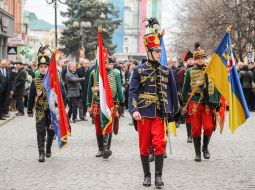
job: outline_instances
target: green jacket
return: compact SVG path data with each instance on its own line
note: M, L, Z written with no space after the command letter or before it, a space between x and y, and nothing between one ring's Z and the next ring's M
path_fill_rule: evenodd
M182 104L186 104L189 98L189 95L195 87L197 81L202 79L203 80L203 84L197 88L197 89L194 95L191 99L191 102L193 102L215 106L219 106L220 104L220 94L216 88L214 86L212 81L208 78L207 74L204 74L203 72L205 68L200 68L196 66L194 66L186 71L182 93Z
M113 97L114 103L115 101L118 105L119 104L124 102L124 97L121 84L121 78L120 73L119 71L115 69L112 69L108 71L108 79ZM95 70L93 70L90 74L88 87L87 98L87 105L88 107L91 106L92 102L92 88L94 85L94 78L97 78L93 75L95 75ZM94 94L94 103L100 104L99 92L95 93ZM99 85L99 81L95 81L97 82L96 84L97 88Z

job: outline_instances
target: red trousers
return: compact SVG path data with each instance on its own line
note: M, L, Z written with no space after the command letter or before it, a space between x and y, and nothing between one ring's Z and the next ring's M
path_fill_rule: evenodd
M96 130L96 134L103 134L103 130L101 125L100 116L100 105L98 104L93 104L93 116ZM112 124L110 124L105 131L106 135L108 133L112 133Z
M153 146L155 150L154 153L156 155L164 154L165 150L165 147L166 143L164 139L165 138L164 121L164 120L158 117L154 118L143 118L142 120L138 120L137 123L139 138L139 142L140 154L144 156L149 156L150 152L149 150L151 145L152 146Z
M186 123L191 123L190 119L191 118L187 115L185 119Z
M201 135L201 131L203 128L204 132L204 135L207 136L211 136L214 130L213 111L212 107L206 105L198 104L194 102L190 102L188 106L188 113L190 117L191 124L192 130L192 137L200 137Z

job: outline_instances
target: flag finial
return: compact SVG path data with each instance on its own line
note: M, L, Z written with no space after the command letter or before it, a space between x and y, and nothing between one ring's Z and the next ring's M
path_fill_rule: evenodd
M161 36L164 36L165 32L164 28L161 33Z
M59 49L57 48L55 48L53 52L56 54L59 53Z
M98 28L98 32L102 33L103 29L101 24Z
M230 33L232 29L232 26L231 25L229 26L228 27L226 30L227 33Z

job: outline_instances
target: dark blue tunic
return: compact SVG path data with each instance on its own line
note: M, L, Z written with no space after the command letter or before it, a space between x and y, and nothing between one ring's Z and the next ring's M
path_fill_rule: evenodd
M179 105L177 91L176 82L174 78L173 71L169 68L161 65L156 68L149 62L145 63L146 64L141 64L134 68L132 77L129 88L129 110L132 115L135 111L139 111L142 117L149 118L154 118L157 116L162 118L167 117L171 114L176 114L179 110ZM161 110L159 115L157 110Z

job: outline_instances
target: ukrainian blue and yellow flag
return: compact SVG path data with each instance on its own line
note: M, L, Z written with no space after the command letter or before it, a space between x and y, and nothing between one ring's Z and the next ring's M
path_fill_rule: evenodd
M231 42L229 33L226 33L224 37L216 51L207 66L205 71L213 82L215 86L221 94L227 101L229 105L229 126L232 133L250 117L250 114L244 96L240 82L235 64L235 60L233 54Z
M167 66L167 57L166 53L165 46L163 38L163 35L160 35L160 41L161 51L160 64L166 66Z
M165 46L163 38L163 35L160 35L160 41L161 51L160 64L164 66L167 66L167 58ZM175 137L177 134L176 129L176 125L175 121L171 121L173 122L169 122L167 127L165 121L165 125L164 127L166 131L166 129L168 127L169 132L173 134Z

